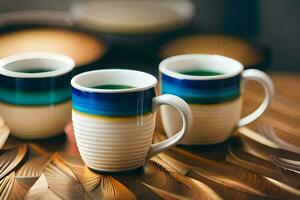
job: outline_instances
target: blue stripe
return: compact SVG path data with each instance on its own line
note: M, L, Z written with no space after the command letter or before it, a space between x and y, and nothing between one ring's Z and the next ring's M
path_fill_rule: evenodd
M84 113L97 115L108 116L134 116L144 114L152 111L152 101L155 96L154 88L149 89L145 91L134 92L120 93L103 93L89 92L83 91L73 88L72 91L72 103L74 109Z
M189 103L200 104L204 104L219 103L236 98L240 95L240 75L224 79L206 80L192 80L178 79L162 74L162 94L172 94L178 96L182 98Z
M53 77L37 78L19 78L4 76L5 75L0 75L0 79L1 87L4 88L15 90L37 91L43 91L58 88L65 88L70 85L70 81L72 77L72 72L68 72L68 73L58 76Z

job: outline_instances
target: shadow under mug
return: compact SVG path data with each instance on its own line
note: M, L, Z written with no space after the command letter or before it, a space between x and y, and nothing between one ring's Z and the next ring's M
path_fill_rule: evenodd
M63 133L64 127L71 118L71 94L70 81L72 77L72 70L75 65L74 61L70 58L64 55L49 53L27 53L23 54L17 54L13 56L7 57L0 60L0 115L11 130L11 134L19 138L28 139L38 139L50 137Z
M157 82L156 78L149 74L143 72L131 70L110 69L108 70L99 70L82 73L74 77L71 82L72 88L72 101L73 107L72 118L75 135L80 154L83 160L89 168L100 171L115 172L131 170L141 167L145 162L145 160L176 145L185 134L191 125L191 112L187 104L181 99L173 95L164 95L156 97L155 92L155 87ZM182 126L176 134L168 139L156 144L152 144L153 135L155 126L156 112L159 106L166 104L172 106L180 112L182 120ZM132 87L127 89L98 89L94 87L101 85L126 85Z
M181 142L181 144L197 145L198 144L213 144L222 142L227 139L236 128L244 126L250 123L259 117L265 110L268 106L273 95L273 84L269 76L263 72L255 69L250 69L243 71L243 65L239 62L233 59L227 57L215 55L195 54L190 54L186 55L181 55L168 58L162 61L159 66L160 73L161 91L162 94L172 94L178 96L188 102L192 111L194 123L190 131ZM248 80L253 80L259 82L264 87L265 97L262 103L256 111L241 119L242 103L242 93L243 83ZM172 108L168 106L161 106L161 115L163 126L168 137L170 137L181 127L181 122L177 112ZM184 74L183 71L189 71L191 70L203 70L207 72L217 72L217 74L197 76L197 75Z

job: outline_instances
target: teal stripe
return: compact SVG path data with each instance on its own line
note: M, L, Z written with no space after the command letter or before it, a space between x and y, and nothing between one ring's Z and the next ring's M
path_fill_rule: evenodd
M71 92L69 87L66 88L54 89L46 91L35 91L37 92L29 91L15 91L7 89L1 88L0 89L0 101L8 103L18 105L26 105L30 106L39 105L43 105L56 104L67 101L71 98Z

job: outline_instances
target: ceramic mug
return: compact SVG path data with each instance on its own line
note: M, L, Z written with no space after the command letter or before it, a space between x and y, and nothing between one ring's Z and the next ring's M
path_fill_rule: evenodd
M243 65L236 60L227 57L215 55L194 54L188 55L181 55L168 58L162 61L159 66L160 73L161 89L161 94L171 94L176 95L188 102L193 114L194 125L181 142L181 144L197 145L198 144L212 144L222 142L228 138L235 128L241 127L250 123L259 117L269 105L273 92L273 84L269 76L263 72L255 69L250 69L243 71ZM242 95L243 83L248 80L253 80L259 82L264 87L265 97L258 109L249 115L241 119L242 103ZM168 137L170 137L178 130L181 125L180 119L174 109L168 106L161 106L161 114L163 126ZM194 74L199 72L198 76Z
M76 141L82 158L88 167L96 170L103 171L113 172L130 170L141 167L147 159L177 144L187 131L191 125L191 112L187 104L181 99L173 95L164 95L156 97L155 92L155 87L157 83L156 78L149 74L143 72L131 70L111 69L107 70L99 70L82 73L74 77L71 82L72 88L72 100L73 108L72 117ZM156 144L152 144L153 135L155 126L156 112L159 106L165 104L170 105L181 113L182 122L182 126L178 132L168 139ZM110 89L99 89L98 85L110 85ZM116 89L116 85L121 86L122 89ZM131 88L124 89L125 85Z
M50 137L62 133L66 124L71 118L71 93L70 82L73 68L75 64L73 60L67 56L50 53L27 53L25 54L19 54L1 59L0 62L0 115L11 130L11 134L17 137L25 139L37 139Z

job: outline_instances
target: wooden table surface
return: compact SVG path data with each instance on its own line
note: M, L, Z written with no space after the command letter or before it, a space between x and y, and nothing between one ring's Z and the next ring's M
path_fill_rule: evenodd
M60 199L300 199L300 150L300 74L293 74L273 73L271 75L275 85L276 94L270 108L263 116L249 126L237 130L232 138L221 144L206 146L184 147L178 146L153 158L141 169L125 173L105 174L92 171L85 166L79 156L74 137L70 131L58 137L41 141L22 141L9 137L0 153L0 199L49 199L53 200ZM249 113L258 106L263 97L263 90L260 85L250 81L246 87L244 94L244 103L243 114ZM158 127L153 141L158 141L165 138L158 121Z

